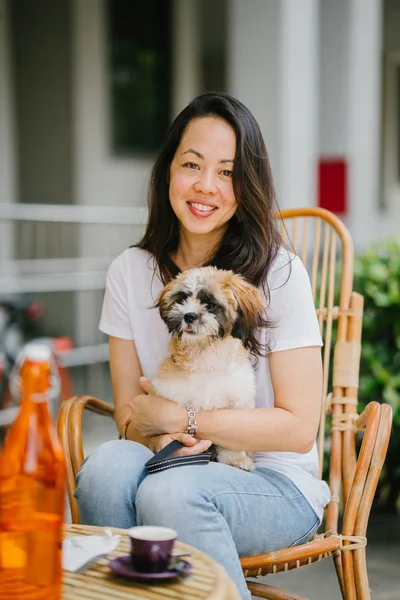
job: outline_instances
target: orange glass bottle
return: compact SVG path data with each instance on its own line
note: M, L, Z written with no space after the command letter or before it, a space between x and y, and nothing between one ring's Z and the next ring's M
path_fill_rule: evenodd
M26 347L25 358L20 369L21 385L21 410L5 441L0 458L0 600L58 600L61 596L62 560L62 530L64 514L65 480L65 464L64 455L51 419L48 402L51 382L50 351L46 346L32 344Z

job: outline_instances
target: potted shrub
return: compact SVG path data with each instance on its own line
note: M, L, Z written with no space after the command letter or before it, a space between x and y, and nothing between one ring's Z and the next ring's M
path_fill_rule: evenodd
M365 301L361 362L359 397L361 410L370 400L384 401L392 406L394 414L392 433L384 470L381 480L376 503L387 510L395 512L398 508L400 489L400 238L375 244L361 256L357 258L355 268L355 289L364 295Z

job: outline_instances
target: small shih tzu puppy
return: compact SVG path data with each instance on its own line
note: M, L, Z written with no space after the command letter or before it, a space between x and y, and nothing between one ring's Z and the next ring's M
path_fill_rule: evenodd
M252 330L259 325L265 308L260 292L240 275L213 267L202 267L183 272L165 286L157 301L161 316L172 335L169 349L170 354L159 366L153 386L157 394L182 406L190 405L195 411L228 408L253 408L255 399L255 377L249 358L249 352L242 343ZM234 451L216 447L217 461L246 470L254 470L252 457L244 451Z

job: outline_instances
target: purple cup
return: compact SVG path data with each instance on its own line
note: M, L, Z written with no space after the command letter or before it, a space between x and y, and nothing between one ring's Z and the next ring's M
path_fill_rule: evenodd
M137 526L129 529L127 532L130 538L131 546L130 554L133 568L138 572L149 573L160 573L166 571L170 562L172 550L177 536L177 532L170 528L154 526Z

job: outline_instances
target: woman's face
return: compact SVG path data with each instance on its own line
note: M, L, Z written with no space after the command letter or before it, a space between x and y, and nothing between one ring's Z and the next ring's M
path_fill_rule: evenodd
M172 208L180 223L181 230L187 235L203 235L218 234L221 238L227 223L237 210L237 202L234 194L232 178L233 164L236 151L236 136L232 127L223 119L216 117L201 117L191 121L185 130L170 167L170 178L169 195Z

